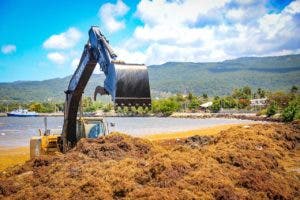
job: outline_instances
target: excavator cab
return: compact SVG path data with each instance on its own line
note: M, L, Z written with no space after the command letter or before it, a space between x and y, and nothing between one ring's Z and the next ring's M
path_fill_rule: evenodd
M37 157L41 155L50 155L63 150L63 146L61 134L58 130L54 129L47 129L47 117L44 118L45 128L44 132L39 128L39 136L35 136L30 139L30 158ZM82 138L88 138L93 139L101 137L109 134L108 123L101 117L82 117L82 113L76 120L76 136L78 141Z
M105 118L99 117L87 117L81 118L81 117L77 119L77 125L76 129L77 137L78 140L82 138L89 138L93 139L98 138L102 136L104 136L108 134L108 129L107 124L104 119Z

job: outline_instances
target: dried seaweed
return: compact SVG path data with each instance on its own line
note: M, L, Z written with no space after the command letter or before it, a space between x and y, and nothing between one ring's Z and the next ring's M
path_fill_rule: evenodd
M95 140L83 139L78 143L76 148L66 154L40 157L29 161L22 166L15 167L6 173L0 176L0 198L7 199L138 199L251 199L295 199L300 198L300 178L299 173L288 170L285 163L294 163L297 168L300 161L295 159L299 153L299 140L300 136L299 125L294 123L289 125L281 124L259 124L245 127L241 126L230 128L214 136L195 136L180 140L156 141L151 142L147 140L116 133Z

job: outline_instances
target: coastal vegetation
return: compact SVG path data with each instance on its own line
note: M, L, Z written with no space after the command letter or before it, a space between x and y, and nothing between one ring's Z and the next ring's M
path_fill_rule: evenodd
M49 113L58 112L63 110L63 103L61 102L33 102L25 103L27 102L8 101L4 101L0 102L0 112L9 112L16 109L23 108L21 109L26 109L40 113Z
M162 116L169 116L175 112L222 112L226 111L235 112L257 113L257 115L264 115L268 117L275 117L280 118L284 121L288 122L296 119L300 119L300 96L298 86L292 86L288 92L280 91L270 91L260 88L256 90L248 86L234 89L230 95L216 96L209 96L206 92L199 96L190 92L186 94L178 94L163 98L156 98L152 100L152 109L140 107L118 107L114 109L116 113L126 116L140 116L152 114ZM63 111L64 102L33 102L25 103L2 101L0 104L0 112L7 112L20 107L41 113L50 113ZM82 102L83 113L93 113L97 111L108 112L113 110L113 104L109 102L93 101L91 97L87 96L84 96ZM265 99L264 105L251 105L251 99ZM207 107L201 107L201 105L208 102L212 102L212 105Z

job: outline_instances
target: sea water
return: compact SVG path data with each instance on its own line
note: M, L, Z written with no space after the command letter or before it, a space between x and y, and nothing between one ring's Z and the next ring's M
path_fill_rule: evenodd
M105 120L108 126L110 132L116 131L128 134L134 136L140 136L164 132L170 132L183 131L204 128L220 125L232 124L249 123L253 121L247 120L216 118L200 119L178 118L174 118L168 117L164 118L156 117L107 117ZM0 117L0 147L11 147L28 146L30 138L38 135L38 129L44 130L44 117ZM60 133L63 125L63 117L47 117L47 124L48 128L56 132ZM114 123L114 127L110 125Z

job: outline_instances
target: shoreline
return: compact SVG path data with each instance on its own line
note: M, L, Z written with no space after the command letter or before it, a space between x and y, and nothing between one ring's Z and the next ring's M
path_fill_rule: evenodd
M282 122L282 119L278 118L263 116L257 116L256 113L216 113L188 112L174 112L172 115L168 116L163 116L159 114L155 114L135 115L127 115L116 113L109 112L107 113L103 113L99 114L99 113L88 115L84 115L84 117L160 117L164 118L168 117L175 118L186 118L197 119L218 118L234 119L249 120L257 121L276 122ZM63 117L65 113L59 112L61 113L42 113L37 116L38 117ZM6 113L0 113L0 117L7 117Z
M174 113L169 117L180 118L193 118L198 119L217 118L235 119L248 120L256 121L275 122L282 122L282 119L278 118L274 118L265 116L257 116L256 113Z

